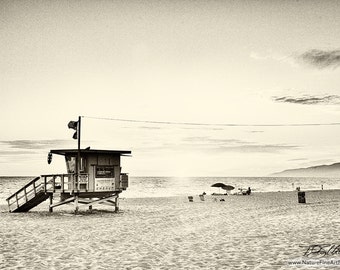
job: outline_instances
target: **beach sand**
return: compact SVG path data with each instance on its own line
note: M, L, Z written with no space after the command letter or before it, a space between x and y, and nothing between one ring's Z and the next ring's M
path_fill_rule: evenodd
M315 244L340 244L339 238L340 218L339 212L340 190L325 191L306 191L306 204L298 204L297 192L254 193L250 196L224 196L225 201L219 201L221 197L206 196L205 201L200 201L198 195L188 194L194 196L194 202L190 203L186 197L148 198L128 198L120 200L120 213L109 212L106 207L98 206L92 214L84 210L78 215L73 215L71 206L58 209L50 214L45 203L27 213L7 213L5 204L1 206L0 221L0 269L162 269L293 269L297 267L288 265L287 261L302 257L308 246ZM311 269L336 269L336 266L319 266Z

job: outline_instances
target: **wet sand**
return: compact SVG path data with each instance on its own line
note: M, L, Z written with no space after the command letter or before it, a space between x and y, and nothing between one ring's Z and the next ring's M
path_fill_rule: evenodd
M190 203L186 197L120 199L120 213L112 213L104 206L97 206L91 214L85 209L78 215L73 215L73 208L69 206L57 209L54 213L49 213L46 202L27 213L8 213L5 204L1 205L0 222L0 269L178 269L296 269L286 263L290 260L302 257L308 246L315 244L340 244L338 236L340 232L340 190L306 191L306 204L298 204L296 192L254 193L250 196L224 196L225 201L219 201L220 196L206 196L205 201L200 201L198 195L188 194L194 196L194 202ZM333 267L319 266L312 269L337 269Z

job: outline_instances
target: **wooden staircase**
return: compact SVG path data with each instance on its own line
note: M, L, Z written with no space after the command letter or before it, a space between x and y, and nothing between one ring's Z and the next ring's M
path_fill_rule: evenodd
M45 192L45 188L43 184L40 180L40 177L37 177L31 181L12 195L6 199L8 203L10 213L11 212L27 212L34 207L38 205L44 201L49 198L49 194Z

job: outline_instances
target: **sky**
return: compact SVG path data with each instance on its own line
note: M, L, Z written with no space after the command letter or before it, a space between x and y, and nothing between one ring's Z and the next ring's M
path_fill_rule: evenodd
M35 175L67 172L62 156L55 156L49 166L45 160L50 149L77 148L77 141L72 139L73 131L67 128L68 122L82 116L81 146L95 149L132 150L131 157L122 157L123 171L132 176L264 176L287 169L340 162L340 34L340 6L338 1L181 1L177 0L169 1L2 1L0 3L0 100L0 175Z

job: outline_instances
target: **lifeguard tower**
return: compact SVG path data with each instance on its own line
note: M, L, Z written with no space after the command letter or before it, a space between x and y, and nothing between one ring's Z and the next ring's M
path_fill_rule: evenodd
M50 150L48 157L48 163L51 163L53 154L64 156L67 170L67 174L59 174L43 175L35 178L8 198L7 199L9 210L11 212L26 212L49 198L49 211L52 212L55 207L74 202L76 214L78 212L80 204L88 206L91 211L93 204L104 204L113 206L115 211L119 211L119 203L118 205L119 194L128 187L128 174L122 173L121 162L121 156L131 155L131 151L109 150L96 150L88 148L84 149L80 149L80 116L79 121L72 124L77 123L76 128L79 136L74 135L78 140L78 149L70 149Z
M115 211L118 211L118 200L119 194L128 187L128 175L121 172L121 166L120 157L131 154L131 151L99 150L82 149L80 152L80 162L79 175L77 176L76 169L78 150L68 149L51 150L50 154L64 155L67 169L67 174L60 174L42 175L34 179L7 199L10 212L26 212L39 204L49 198L49 211L52 212L54 207L69 203L74 203L76 213L79 209L79 204L83 204L88 205L91 210L93 205L100 203L114 206ZM55 199L60 199L55 202Z

